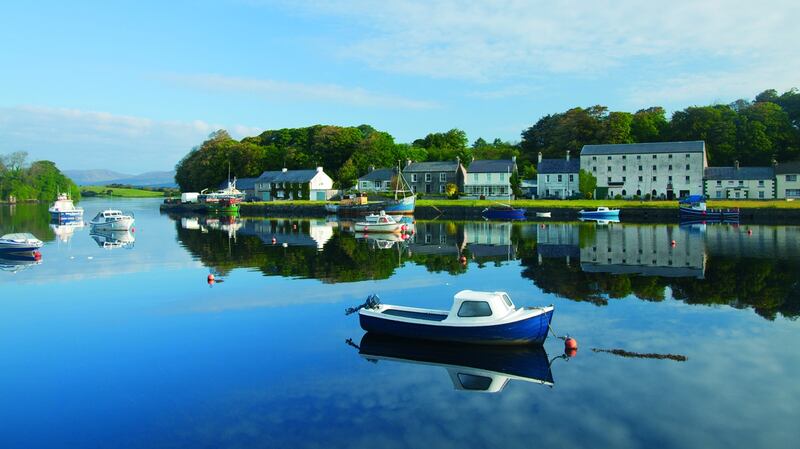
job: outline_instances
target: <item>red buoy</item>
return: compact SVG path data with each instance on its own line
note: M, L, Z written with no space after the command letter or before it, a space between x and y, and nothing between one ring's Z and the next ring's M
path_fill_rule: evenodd
M132 233L135 233L135 227L132 227L131 230Z
M569 337L568 336L565 340L565 350L569 350L572 349L577 350L578 348L578 344L576 339Z
M37 251L34 251L33 254L34 260L37 261L41 260L42 256L41 252Z
M565 349L565 352L564 352L567 357L575 357L577 354L577 349Z
M213 283L215 280L215 276L213 274L209 274L207 277L207 279L209 283Z
M460 259L460 260L462 264L466 264L467 262L467 258L465 256L461 256Z
M752 235L752 230L750 229L748 229L747 232L748 235Z
M675 240L671 240L671 246L675 247L676 246L676 242Z
M274 236L272 239L272 243L273 245L277 243L277 240Z

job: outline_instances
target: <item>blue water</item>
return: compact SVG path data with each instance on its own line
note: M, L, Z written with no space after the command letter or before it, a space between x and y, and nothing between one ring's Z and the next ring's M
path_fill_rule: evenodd
M796 447L800 398L800 338L796 227L684 228L674 226L579 228L574 225L507 225L418 222L415 240L379 250L374 241L357 240L335 223L329 232L319 220L235 220L233 224L160 215L157 200L90 200L82 201L88 219L107 205L136 213L135 242L120 248L102 248L83 227L65 241L45 230L42 263L0 271L0 448L397 447L567 447L662 448ZM495 393L462 391L442 364L364 358L346 339L358 345L363 335L355 316L344 316L344 308L358 304L370 293L379 293L383 302L447 309L455 292L464 289L506 290L519 306L555 304L554 329L577 337L580 346L577 357L562 359L562 341L550 337L544 345L551 362L552 387L513 378ZM626 228L655 241L637 247L675 260L637 268L614 261L592 264L590 251ZM45 229L35 218L16 220L21 207L0 213L2 232ZM591 349L684 355L687 361L621 357ZM756 294L736 298L715 292L750 289ZM225 281L210 286L205 279L210 272ZM679 241L673 249L662 234Z

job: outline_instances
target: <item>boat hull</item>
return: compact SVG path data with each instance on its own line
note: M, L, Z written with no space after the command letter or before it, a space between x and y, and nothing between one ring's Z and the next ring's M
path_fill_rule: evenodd
M611 219L618 218L620 213L619 209L614 211L606 211L602 212L592 211L580 211L578 215L582 218L593 219Z
M355 232L364 233L401 233L403 224L397 223L385 224L377 223L355 223L354 228Z
M104 222L100 223L96 222L91 222L92 230L109 231L127 231L131 229L135 221L133 218L125 218L111 222Z
M41 248L43 246L40 244L16 244L0 243L0 253L7 255L11 254L15 254L22 255L29 254Z
M408 197L395 200L389 200L384 202L383 209L387 214L400 215L410 215L414 213L415 209L416 194Z
M736 210L707 210L703 211L684 207L679 208L680 219L683 221L739 221L740 212Z
M536 217L541 218L551 218L551 212L537 212L536 215Z
M64 223L82 221L83 217L83 210L76 210L74 211L50 211L50 215L51 221L59 223Z
M526 209L495 209L487 208L482 212L482 216L487 219L500 220L525 220Z
M442 324L424 324L370 314L360 313L360 325L365 331L377 334L397 337L457 343L505 345L543 344L548 334L549 325L552 318L553 308L528 318L508 323L490 325L458 326L450 326Z

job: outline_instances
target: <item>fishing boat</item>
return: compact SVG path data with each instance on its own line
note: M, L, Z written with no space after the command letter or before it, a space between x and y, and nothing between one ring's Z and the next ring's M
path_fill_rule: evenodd
M239 213L240 205L245 195L236 188L236 180L235 176L231 182L230 175L226 188L211 193L207 193L205 188L198 196L198 202L206 206L209 212L223 214L234 214Z
M84 212L83 208L75 206L68 193L59 193L56 200L48 210L52 221L56 223L61 223L82 221Z
M121 210L107 209L98 213L89 223L92 227L92 231L127 231L131 229L135 221L133 215L125 215Z
M399 215L412 215L415 210L416 193L414 193L402 174L402 171L398 163L397 174L397 180L395 183L394 199L390 199L383 202L383 208L388 214Z
M484 209L481 214L484 218L492 220L525 220L526 209L520 208L515 208L510 205L502 204L495 206L491 206Z
M549 358L542 346L520 346L510 347L479 345L470 345L442 342L425 342L374 334L370 332L365 334L358 345L359 355L370 362L387 361L445 368L452 382L455 390L470 392L499 393L511 381L521 381L550 386L554 385Z
M580 218L589 219L603 219L608 220L618 218L620 213L620 209L611 209L607 207L603 206L599 206L596 210L580 210L578 214Z
M551 212L547 211L545 212L536 212L536 217L539 218L551 218Z
M39 249L43 246L43 242L30 233L12 233L1 236L0 239L0 252L5 253L31 253Z
M366 216L364 221L356 222L354 226L355 233L400 233L405 230L405 225L402 223L394 219L391 215L387 215L383 210L378 214L373 214Z
M715 221L724 222L738 222L740 215L739 209L708 209L706 203L706 198L702 195L691 195L679 200L679 216L681 221L704 221L711 222Z
M398 337L463 343L508 345L529 344L542 344L547 336L554 309L552 305L545 307L516 308L506 292L487 292L463 290L454 295L453 305L449 311L382 304L376 295L371 295L363 305L353 309L348 309L348 314L358 311L361 328L368 332Z

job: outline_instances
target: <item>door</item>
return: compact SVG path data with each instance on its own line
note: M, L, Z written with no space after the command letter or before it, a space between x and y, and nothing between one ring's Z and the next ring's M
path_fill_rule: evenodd
M320 201L324 201L326 199L325 196L325 192L316 192L316 200Z
M425 193L429 194L430 192L431 194L431 184L426 184L425 191Z

